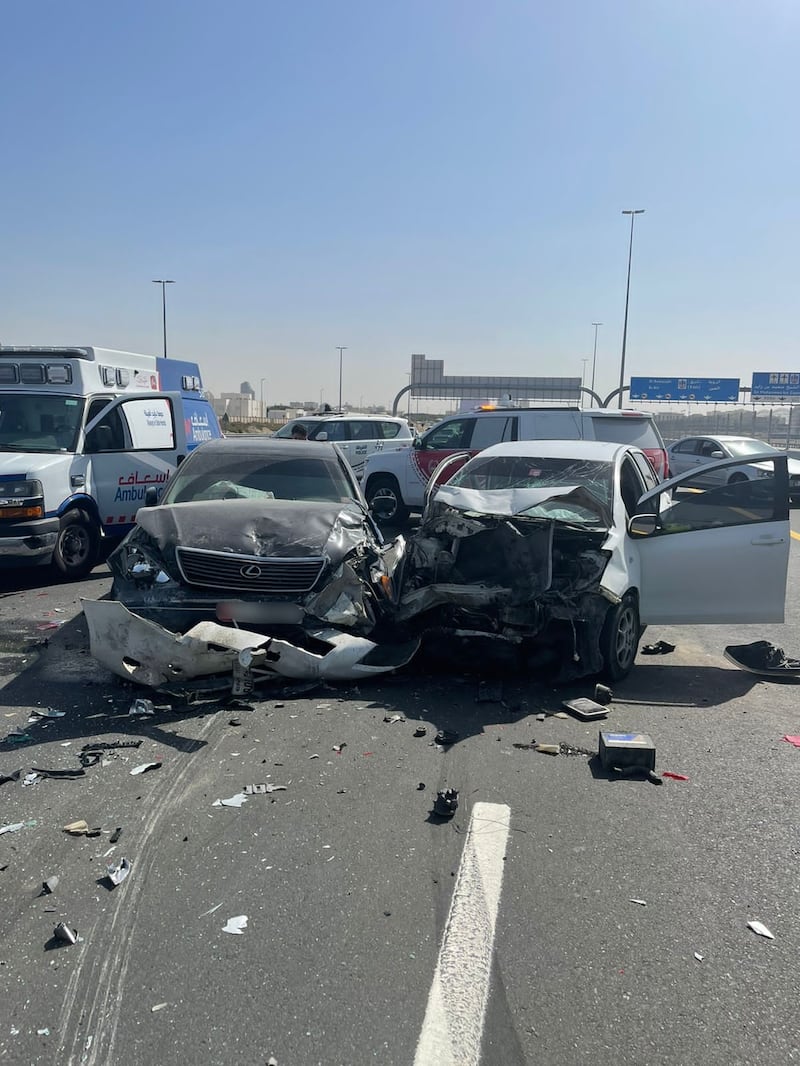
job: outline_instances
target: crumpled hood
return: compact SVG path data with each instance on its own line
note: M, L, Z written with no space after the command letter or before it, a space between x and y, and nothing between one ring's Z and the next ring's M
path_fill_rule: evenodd
M137 525L155 541L161 551L171 553L176 546L189 547L259 556L302 557L327 554L334 564L363 539L364 516L353 506L323 502L237 499L196 502L141 508L137 514Z

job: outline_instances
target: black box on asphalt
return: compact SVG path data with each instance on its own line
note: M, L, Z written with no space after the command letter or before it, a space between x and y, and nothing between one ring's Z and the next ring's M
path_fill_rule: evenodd
M603 769L637 767L647 770L655 770L655 747L649 735L642 733L624 733L604 731L600 730L599 735L599 758Z

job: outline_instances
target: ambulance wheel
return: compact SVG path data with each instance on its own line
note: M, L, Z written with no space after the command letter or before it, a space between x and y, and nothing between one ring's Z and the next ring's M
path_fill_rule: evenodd
M600 649L604 662L602 675L606 680L615 681L621 680L629 674L634 664L641 633L637 602L634 595L628 594L617 604L608 609L600 637Z
M64 514L61 518L53 555L53 565L60 576L68 580L76 580L86 576L96 564L99 552L100 534L97 526L84 510L72 509Z
M374 476L369 479L366 490L366 496L369 507L372 508L374 501L381 500L381 511L375 513L379 521L394 525L403 523L409 517L409 510L403 502L398 482L392 475L385 476Z

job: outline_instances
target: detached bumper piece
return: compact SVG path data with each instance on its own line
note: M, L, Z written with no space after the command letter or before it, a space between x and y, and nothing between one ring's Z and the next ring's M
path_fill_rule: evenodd
M102 665L121 678L154 688L224 674L231 675L231 682L241 691L277 676L294 679L350 680L385 673L405 665L417 651L419 644L417 640L397 645L379 645L367 639L332 629L319 629L307 632L316 650L308 650L285 639L228 627L207 621L197 624L184 634L174 633L131 612L119 602L83 600L82 604L88 625L91 653Z

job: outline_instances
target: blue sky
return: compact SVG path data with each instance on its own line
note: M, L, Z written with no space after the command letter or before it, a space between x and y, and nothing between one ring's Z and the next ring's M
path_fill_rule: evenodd
M345 345L344 396L352 402L387 402L405 384L412 351L444 359L446 374L581 375L599 320L598 387L607 393L618 381L629 229L622 208L646 208L635 227L627 367L635 375L739 376L748 384L752 370L799 370L798 329L800 10L794 0L652 0L561 3L458 0L272 3L267 0L138 0L134 3L9 1L3 8L0 332L4 344L92 344L145 352L161 350L160 290L150 279L168 277L169 354L197 360L212 391L233 391L247 378L270 399L337 398L339 344Z

